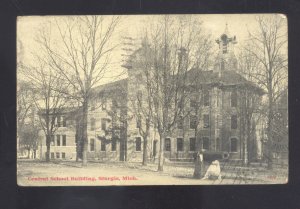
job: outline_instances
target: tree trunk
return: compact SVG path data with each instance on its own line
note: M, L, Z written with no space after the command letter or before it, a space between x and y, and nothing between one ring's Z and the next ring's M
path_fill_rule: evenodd
M204 167L203 158L203 154L200 153L202 152L197 152L195 158L195 167L193 177L197 179L201 179L203 175L202 175Z
M248 138L247 134L245 134L245 138L243 139L245 139L244 144L244 164L245 166L248 165Z
M163 171L164 159L164 138L165 134L161 133L159 133L160 139L160 148L159 152L158 167L158 171Z
M204 169L204 165L203 158L202 159L201 161L200 156L202 153L202 157L203 157L202 148L202 141L200 137L199 141L197 135L198 129L196 126L195 131L195 141L196 145L195 150L196 150L194 154L194 162L195 164L193 177L198 179L202 178L202 174ZM198 122L197 123L198 125Z
M273 119L273 97L272 84L271 79L268 83L268 101L269 105L268 116L268 127L267 131L268 137L267 145L268 153L267 151L268 165L268 169L272 169L273 165L272 146L272 133L273 129L272 125ZM268 76L271 78L271 75Z
M48 133L46 136L46 149L47 147L46 154L46 162L49 162L50 160L50 149L51 137Z
M146 131L143 137L144 138L143 149L143 160L142 164L145 165L147 165L148 161L148 152L147 148L148 142L148 138L150 130L150 122L148 118L146 121Z
M82 142L83 147L82 156L82 166L87 166L87 156L88 142L87 125L88 106L88 102L86 98L85 101L83 103L83 113L82 118L83 116L82 127L82 138L83 144Z
M145 135L144 137L143 150L143 160L142 165L147 165L148 159L148 153L147 148L148 138L147 140L148 136Z

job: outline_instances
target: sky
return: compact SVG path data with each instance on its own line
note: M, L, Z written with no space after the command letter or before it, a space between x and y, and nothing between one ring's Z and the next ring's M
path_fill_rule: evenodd
M236 36L238 42L237 47L247 39L248 35L248 31L254 31L257 27L256 19L258 15L256 14L228 14L224 15L220 14L216 15L210 14L208 15L197 15L203 22L203 26L207 33L211 34L213 41L221 36L224 31L227 23L229 32L231 36ZM32 52L36 52L38 50L38 46L35 40L36 35L38 30L46 24L47 24L49 20L53 19L53 16L29 16L25 17L19 17L17 20L17 44L22 43L23 49L23 56L17 58L25 63L29 63L32 62ZM117 30L120 35L124 36L137 37L144 24L154 16L148 15L124 15ZM116 75L125 70L121 66L122 62L121 51L116 51L111 61L112 62L111 69L107 72L108 74L102 82L103 83L111 82L112 75ZM279 14L282 18L286 18L285 16ZM115 38L116 40L121 36L116 36ZM54 17L59 19L59 15Z

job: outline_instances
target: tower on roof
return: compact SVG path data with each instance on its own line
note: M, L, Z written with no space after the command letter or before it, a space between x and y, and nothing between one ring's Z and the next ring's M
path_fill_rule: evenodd
M217 39L216 38L216 42L219 46L220 51L222 54L226 54L227 53L231 50L232 51L234 50L234 46L237 42L236 40L236 36L230 37L229 31L228 29L228 25L226 22L226 26L223 34Z
M215 67L215 71L222 73L222 71L229 70L236 70L237 66L237 60L234 53L234 45L237 44L236 36L231 36L229 32L228 26L227 22L225 28L223 35L222 33L218 39L216 39L216 43L218 44L219 48L219 52L217 58Z

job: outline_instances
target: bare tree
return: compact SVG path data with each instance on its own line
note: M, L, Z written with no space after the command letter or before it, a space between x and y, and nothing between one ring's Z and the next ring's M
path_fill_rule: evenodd
M52 69L43 59L36 55L35 66L27 66L23 65L20 69L19 75L28 83L27 90L31 92L28 96L33 102L34 109L38 112L39 118L40 126L44 133L46 137L46 144L47 148L46 155L46 161L50 161L50 145L53 138L54 134L58 127L56 125L57 117L62 113L66 106L67 101L63 92L69 86L60 78L61 76L58 72Z
M28 156L26 157L30 158L30 151L33 150L33 158L36 158L36 151L38 146L38 142L39 130L37 126L32 124L27 124L22 127L23 128L19 131L20 135L20 144L22 148L27 150L28 154Z
M194 136L196 145L195 146L195 157L197 157L196 153L197 153L201 150L203 146L203 142L201 138L199 138L198 129L199 131L200 122L202 119L202 109L204 105L204 99L207 99L205 94L207 90L204 85L202 81L206 81L206 77L205 77L203 72L209 69L212 65L212 59L213 55L212 48L212 42L207 36L203 35L203 38L200 38L197 47L197 56L195 60L196 61L193 67L193 76L190 76L189 86L190 86L188 94L189 94L189 103L190 101L188 115L192 121L194 128ZM196 160L195 164L200 163L200 166L195 165L194 176L196 178L201 178L203 171L204 167L203 162L197 162ZM187 107L184 108L187 109Z
M274 116L274 105L282 93L281 89L287 85L287 40L286 19L279 15L274 15L270 17L262 16L257 18L258 30L249 33L250 40L244 49L258 62L258 67L256 71L252 73L251 77L266 90L268 99L267 124L267 132L269 153L268 154L268 167L272 169L272 153L271 149L273 136L273 127L272 127Z
M34 107L34 103L31 96L32 93L27 82L24 82L20 81L19 83L18 81L17 94L17 127L18 125L17 131L22 130L23 126L25 125L25 121L28 117L30 113L32 108Z
M37 139L36 130L39 130L38 129L35 123L35 107L34 102L32 98L32 92L28 83L24 81L20 81L18 82L17 93L17 137L18 139L17 144L18 142L17 147L18 151L20 151L25 148L28 152L28 159L29 157L29 153L33 148L34 152L37 147Z
M144 105L138 105L138 113L142 111L146 121L146 133L147 131L147 124L151 121L158 132L160 139L158 170L162 172L164 161L164 141L167 136L171 134L172 130L179 120L179 118L185 117L184 112L184 107L188 97L187 85L187 73L191 68L196 66L199 61L197 51L199 48L200 39L204 37L200 21L190 16L182 16L174 17L166 15L153 21L147 29L148 50L147 54L141 54L148 57L144 58L149 62L144 71L146 80L147 98L149 108L145 108L146 112L140 108Z
M260 63L252 53L247 50L242 50L239 54L238 59L238 63L239 67L238 69L240 74L253 84L253 87L249 86L245 88L240 89L239 102L238 115L241 115L239 125L240 123L240 130L241 138L243 141L243 160L244 164L248 165L254 156L257 151L256 149L257 145L257 140L255 136L256 127L255 124L257 124L262 120L263 114L263 105L261 101L261 96L266 92L263 92L261 83L260 85L255 78L256 73L259 68ZM258 89L261 88L261 90Z
M130 113L136 119L137 125L139 132L143 139L143 157L142 164L147 166L148 158L148 140L150 133L151 126L153 129L153 99L152 95L153 93L151 85L151 70L153 66L153 54L151 50L149 41L147 35L147 31L143 38L141 47L138 51L139 55L136 58L134 66L136 68L143 69L139 75L139 82L144 83L144 86L141 86L135 93L131 93L128 99L131 105L128 109Z
M82 160L83 167L87 165L87 116L92 88L99 84L108 68L110 61L112 51L116 48L116 44L112 44L112 37L117 26L121 18L113 16L112 17L96 16L80 16L78 17L66 17L54 22L55 30L59 39L55 40L51 40L51 34L44 31L41 32L38 38L39 43L41 44L47 57L51 62L51 67L60 73L63 79L67 81L72 87L73 91L65 93L78 100L81 104L81 121L80 125L81 133L81 140L83 145ZM60 45L55 45L56 41Z

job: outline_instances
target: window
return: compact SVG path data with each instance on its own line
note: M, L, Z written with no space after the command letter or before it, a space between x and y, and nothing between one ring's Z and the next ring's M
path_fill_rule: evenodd
M203 117L203 128L209 128L210 125L209 116L208 114L204 114Z
M51 135L50 143L52 147L53 145L54 147L55 143L54 135Z
M116 151L116 139L114 138L113 137L112 142L111 151Z
M177 128L179 129L183 129L183 116L179 116L179 118L177 122Z
M230 152L237 152L238 148L237 150L238 146L238 142L237 138L231 138L230 143Z
M207 137L203 137L203 143L202 148L206 150L209 150L209 138Z
M141 137L136 137L136 151L141 151Z
M61 117L59 116L57 116L57 126L60 127L61 125Z
M217 138L216 139L216 147L217 151L220 151L221 149L221 142L219 137Z
M236 115L232 115L231 118L231 129L237 129L237 116Z
M54 152L51 152L51 159L54 159Z
M60 146L60 135L57 135L57 137L56 146Z
M210 97L209 92L210 91L206 90L204 91L203 100L203 105L205 106L209 106L210 100L209 95Z
M177 151L183 151L183 138L177 138Z
M171 142L170 138L166 138L165 141L165 151L171 151Z
M90 121L91 131L94 131L95 129L95 119L93 118L92 117Z
M66 119L67 118L63 117L62 118L63 127L66 127Z
M64 158L66 157L64 152L62 152L61 155L62 159L66 159Z
M194 138L190 138L190 151L195 151L196 149L196 139Z
M104 130L105 132L106 128L106 120L105 119L101 119L101 130Z
M197 126L197 117L195 115L191 115L190 118L190 129L195 129Z
M66 146L66 135L62 135L62 146Z
M138 119L137 117L136 124L136 128L140 128L141 126L141 119Z
M59 159L60 157L60 153L58 152L56 152L56 158Z
M231 107L237 107L237 92L236 91L232 91L231 94Z
M182 98L179 102L178 100L178 107L181 111L184 107L184 100Z
M112 108L118 108L118 104L116 100L112 100Z
M105 140L101 140L101 151L106 151L106 147Z
M191 98L190 101L190 108L192 109L196 109L197 105L197 102L195 98Z
M94 138L91 138L90 141L90 151L95 151L95 142Z

